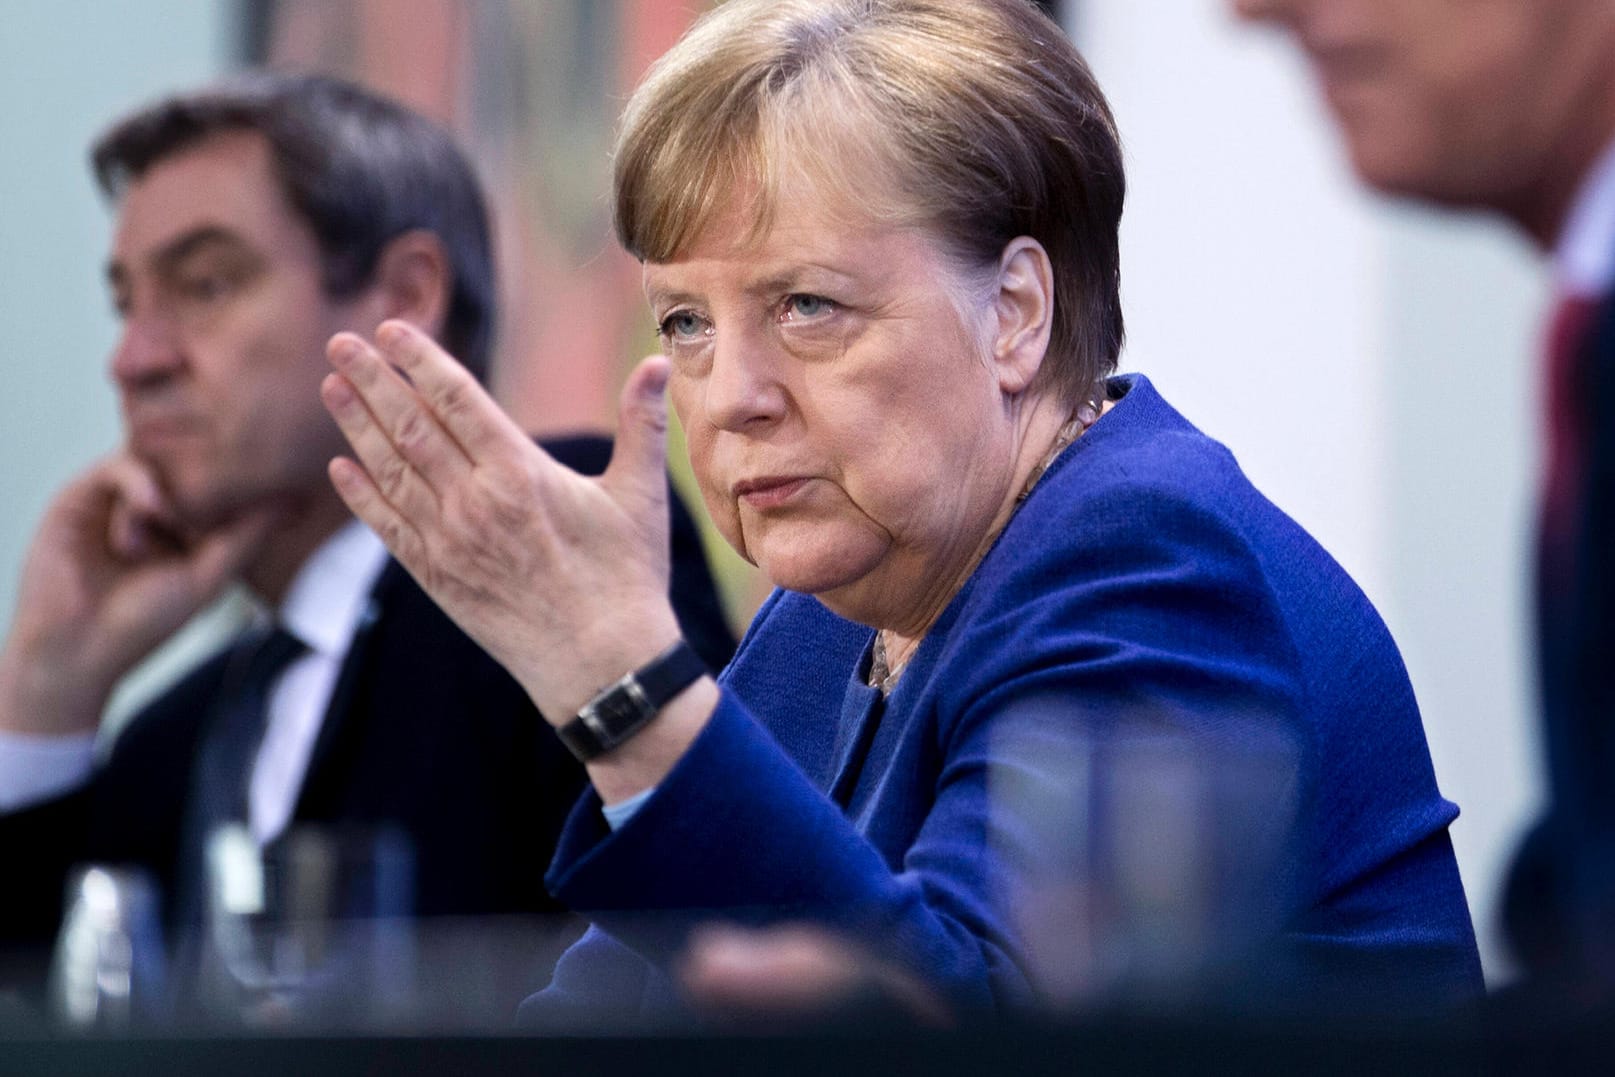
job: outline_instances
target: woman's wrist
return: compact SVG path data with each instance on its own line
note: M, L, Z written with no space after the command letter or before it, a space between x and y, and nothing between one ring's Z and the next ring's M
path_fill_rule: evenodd
M721 692L712 676L703 676L681 691L661 709L655 717L625 742L588 763L586 769L598 795L604 803L618 803L662 782L706 727L718 705Z
M702 660L682 637L662 651L655 658L613 682L584 704L575 718L558 726L557 732L563 743L580 761L589 762L625 743L658 715L662 708L693 682L708 672Z
M589 624L583 616L572 618L573 624L584 623L563 648L535 644L521 648L518 655L508 642L500 659L522 685L549 725L558 729L576 719L581 709L598 695L629 674L645 666L682 637L677 621L667 598L659 596L658 603L640 611L622 611L608 623L599 617Z

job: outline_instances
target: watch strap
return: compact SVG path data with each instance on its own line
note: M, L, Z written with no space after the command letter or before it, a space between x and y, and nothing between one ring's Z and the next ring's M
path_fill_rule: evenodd
M588 762L624 743L654 718L666 704L692 683L707 673L706 665L682 638L648 663L605 688L581 708L576 718L556 730L560 740L580 761Z

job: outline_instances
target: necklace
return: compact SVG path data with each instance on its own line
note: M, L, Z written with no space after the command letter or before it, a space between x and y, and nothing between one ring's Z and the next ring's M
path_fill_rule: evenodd
M1100 413L1100 404L1090 400L1080 404L1069 420L1061 426L1050 448L1034 468L1016 499L1016 509L1025 501L1038 481L1061 453L1097 421Z
M1049 449L1030 473L1026 482L1016 498L1011 517L1027 499L1033 488L1059 455L1096 422L1102 413L1102 405L1098 400L1090 399L1079 404L1072 415L1060 428ZM883 698L889 696L918 647L919 641L915 641L906 655L894 665L889 662L887 640L889 630L881 629L875 633L867 684L879 690Z

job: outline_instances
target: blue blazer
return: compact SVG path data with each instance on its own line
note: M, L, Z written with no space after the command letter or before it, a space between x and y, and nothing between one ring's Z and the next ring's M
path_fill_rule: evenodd
M547 880L555 895L595 923L562 962L550 989L527 1002L522 1017L543 1023L614 1019L677 1004L664 968L689 925L714 915L762 923L806 918L854 933L870 948L908 966L963 1007L993 1012L1025 1003L1062 970L1046 967L1060 924L1028 925L1027 909L1044 881L1087 872L1122 895L1125 869L1093 848L1100 838L1134 845L1135 862L1168 866L1166 831L1221 813L1225 828L1199 844L1244 843L1263 885L1242 889L1237 871L1209 887L1199 904L1287 944L1256 971L1279 994L1332 1004L1347 990L1354 1001L1445 1003L1477 995L1481 984L1473 931L1446 828L1458 811L1439 795L1413 694L1395 645L1368 600L1322 548L1251 486L1228 451L1189 425L1140 375L1111 381L1114 408L1055 461L923 642L888 700L865 685L873 634L802 595L777 591L762 607L720 683L723 697L709 726L630 822L610 833L589 790L569 818ZM1130 786L1116 777L1133 744L1168 745L1169 774L1210 776L1212 791L1180 816L1113 825L1100 813L1125 811Z

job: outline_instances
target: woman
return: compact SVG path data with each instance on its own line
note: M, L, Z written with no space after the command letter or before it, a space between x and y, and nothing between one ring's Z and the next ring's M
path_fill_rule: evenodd
M1319 547L1251 487L1228 454L1179 417L1142 377L1110 379L1122 339L1116 246L1124 179L1113 120L1086 67L1058 29L1021 0L733 0L707 16L657 65L628 106L617 147L615 199L620 240L644 262L644 283L666 354L642 363L625 388L618 454L600 481L582 479L547 460L425 336L389 323L372 346L350 335L333 339L326 400L359 458L332 462L332 481L447 611L512 671L587 762L593 788L576 810L548 878L553 891L599 926L563 964L545 1007L586 1000L642 1011L675 994L664 968L688 921L718 913L759 924L801 919L838 930L958 1007L995 1010L1027 1001L1032 946L1014 916L1042 854L1032 812L990 802L989 776L1058 789L1074 751L1114 726L1146 724L1208 747L1290 747L1298 842L1281 930L1300 954L1303 983L1319 988L1337 970L1373 970L1372 983L1450 1001L1478 989L1478 960L1446 829L1457 810L1438 796L1410 687L1394 646L1366 599ZM731 666L715 681L686 667L666 598L663 383L682 422L706 507L728 541L781 588L761 608ZM611 688L633 670L645 691Z

